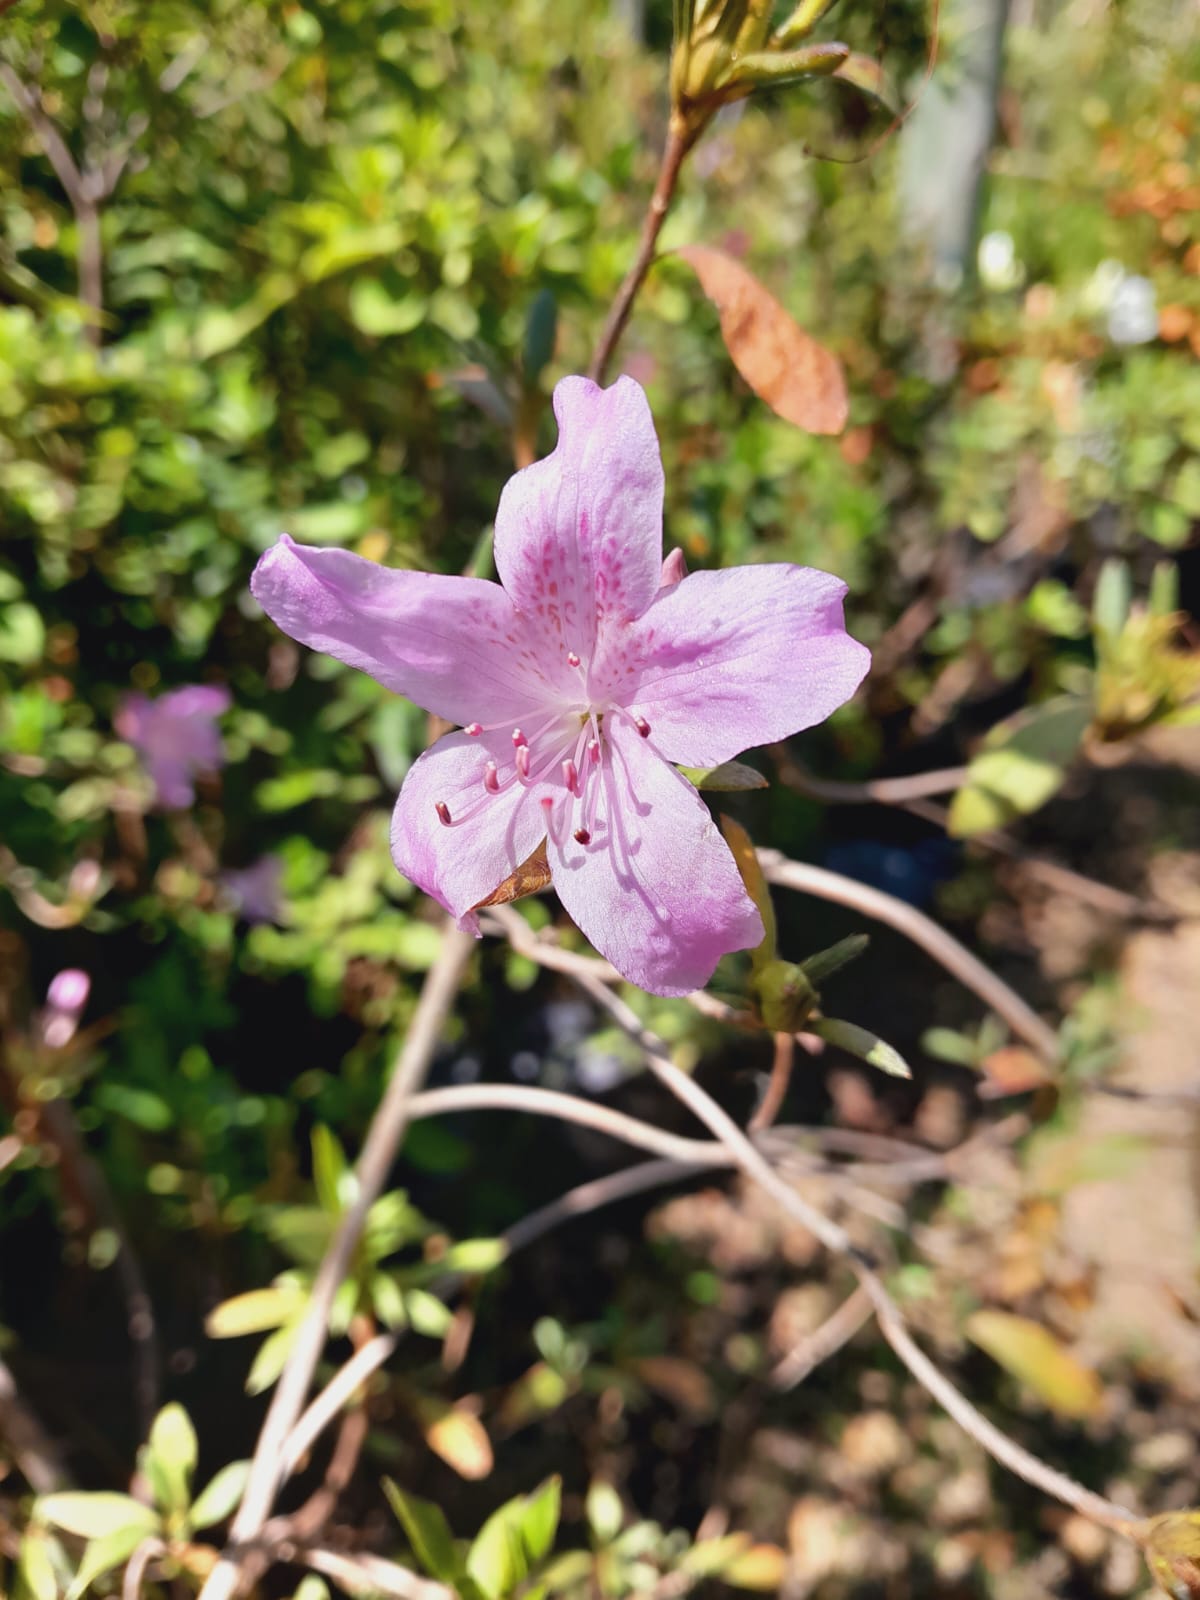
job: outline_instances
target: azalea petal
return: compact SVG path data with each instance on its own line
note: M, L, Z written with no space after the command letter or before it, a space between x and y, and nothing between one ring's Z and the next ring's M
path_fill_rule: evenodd
M843 618L844 582L827 573L791 565L775 564L693 574L661 593L653 606L618 638L612 638L593 676L604 682L613 698L650 722L654 746L669 760L692 765L717 765L750 748L774 742L822 721L851 697L869 669L870 652L846 633Z
M759 944L764 934L761 918L745 889L730 852L698 793L619 717L607 731L605 763L600 776L603 786L590 845L581 847L565 828L552 832L549 854L555 889L567 911L595 947L629 980L654 994L684 995L706 983L722 955Z
M414 763L404 782L393 815L391 838L393 860L401 873L461 920L526 860L546 834L545 813L539 802L543 795L562 795L561 782L525 786L514 783L498 794L488 795L482 780L489 757L496 762L502 780L513 770L513 746L502 732L477 738L458 732L440 739ZM453 822L448 827L438 818L438 803L446 807Z
M257 601L285 633L302 643L370 674L386 687L452 722L518 720L548 700L546 680L525 642L511 601L498 584L481 580L391 569L341 549L305 547L284 536L260 559L250 584Z
M619 622L642 614L659 589L662 564L663 473L656 434L644 392L632 379L622 378L606 390L581 377L563 379L554 390L554 407L559 426L558 444L550 456L517 473L504 488L496 516L494 553L498 574L520 613L544 631L548 647L560 657L570 650L590 658L599 626L608 618Z

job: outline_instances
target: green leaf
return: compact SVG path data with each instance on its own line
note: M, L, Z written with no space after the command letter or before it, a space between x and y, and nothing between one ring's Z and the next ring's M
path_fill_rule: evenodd
M154 1490L156 1500L161 1509L170 1514L186 1510L191 1498L191 1481L198 1457L198 1444L194 1428L184 1408L176 1402L161 1409L152 1425L148 1442L141 1452L141 1465Z
M313 1128L311 1142L314 1184L321 1208L334 1216L340 1216L345 1206L351 1202L354 1183L343 1148L331 1130L322 1123Z
M41 660L45 641L45 627L40 614L34 606L24 601L17 601L0 608L0 660L23 666L31 666Z
M835 75L850 56L848 46L839 43L813 44L789 51L763 51L747 52L735 58L730 75L723 82L735 85L744 95L756 88L782 84L804 78Z
M722 814L720 818L721 829L733 856L744 885L760 914L764 928L764 938L751 953L752 964L757 968L774 959L777 939L775 918L770 893L751 839L745 829L731 817Z
M801 0L801 2L777 30L774 36L774 42L783 47L789 46L809 34L832 4L834 0Z
M539 1488L526 1497L520 1524L522 1537L531 1562L536 1563L542 1560L551 1549L557 1531L561 1509L561 1479L556 1475L550 1478Z
M236 1460L220 1469L201 1492L192 1505L189 1520L191 1527L198 1530L210 1527L226 1518L234 1509L240 1500L252 1465L249 1460Z
M267 1338L257 1352L245 1382L245 1392L252 1396L262 1393L276 1382L290 1353L299 1329L300 1319L296 1318L278 1329Z
M912 1076L909 1066L895 1049L870 1031L858 1025L835 1019L821 1018L808 1022L808 1029L833 1044L889 1075L907 1079Z
M523 352L523 371L526 385L531 388L535 386L544 368L553 358L557 339L558 313L556 298L550 289L542 289L533 299L526 322Z
M427 1291L413 1288L404 1292L405 1309L409 1320L414 1330L430 1338L443 1339L453 1325L453 1314L445 1303Z
M964 837L1004 826L1018 816L1030 814L1046 803L1059 789L1093 719L1093 707L1081 698L1061 697L1020 713L990 731L980 752L970 762L966 780L953 799L946 825L953 837Z
M67 1600L78 1600L96 1580L125 1562L150 1534L140 1527L126 1526L89 1542L67 1594Z
M360 331L371 337L384 337L408 334L418 327L428 315L429 301L426 295L410 290L397 299L392 296L382 282L372 277L361 277L356 279L350 290L349 303L351 318Z
M451 1530L440 1508L434 1504L402 1491L391 1479L384 1478L383 1485L388 1500L403 1528L415 1555L427 1573L445 1583L453 1584L464 1568Z
M208 1315L205 1321L205 1330L209 1337L219 1339L236 1337L278 1328L291 1319L306 1299L303 1292L296 1284L249 1291L220 1303Z
M624 1519L624 1511L619 1494L613 1486L601 1480L597 1479L592 1481L587 1492L585 1507L587 1521L596 1542L601 1546L611 1543L620 1532Z
M492 1600L498 1600L510 1594L529 1573L529 1557L521 1535L519 1519L521 1500L513 1500L502 1506L489 1517L471 1545L466 1564L467 1573Z
M1093 594L1092 617L1095 629L1114 641L1124 628L1130 613L1132 594L1132 581L1128 563L1121 558L1110 558L1103 563Z
M769 785L765 776L747 765L736 761L730 761L714 767L702 768L679 767L681 774L698 789L721 792L733 792L766 789Z
M1094 1414L1103 1400L1103 1388L1095 1372L1079 1363L1046 1328L1028 1319L1001 1311L981 1310L968 1318L965 1328L968 1337L1056 1412L1068 1417L1083 1418Z
M408 1322L404 1293L393 1276L385 1272L378 1272L371 1277L368 1287L369 1296L377 1318L388 1328L394 1330L406 1327Z
M48 1539L44 1532L35 1528L27 1528L22 1538L16 1568L19 1590L20 1600L58 1600L60 1590Z
M40 1519L75 1535L90 1539L103 1537L119 1530L137 1528L140 1537L158 1532L162 1521L156 1511L127 1495L108 1491L86 1492L67 1491L40 1497L35 1504L36 1514Z
M504 1240L481 1238L461 1241L448 1249L441 1263L447 1269L468 1274L485 1274L493 1270L507 1258L508 1247Z
M896 92L881 64L872 58L852 51L833 73L834 78L847 83L880 102L888 111L898 115L901 103Z

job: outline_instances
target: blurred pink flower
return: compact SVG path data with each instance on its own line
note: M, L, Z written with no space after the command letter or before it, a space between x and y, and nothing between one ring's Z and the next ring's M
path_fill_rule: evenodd
M594 945L631 981L659 994L683 994L707 981L721 955L759 942L762 923L702 798L673 764L711 766L820 722L852 695L868 668L869 653L846 634L841 612L846 584L820 571L780 564L683 575L679 559L662 560L663 471L651 415L641 387L626 377L604 391L582 378L567 378L554 391L560 438L553 455L517 473L503 491L496 519L495 558L501 583L388 569L340 549L300 547L285 537L262 557L251 584L258 601L288 635L371 674L425 709L460 725L413 764L396 805L391 843L398 868L469 927L477 927L472 911L546 839L554 885L565 908Z
M220 884L234 908L243 920L250 923L279 922L282 908L281 884L282 863L276 856L265 855L245 868L226 870L220 874Z
M73 1038L89 997L91 982L89 974L80 969L64 969L56 974L48 986L46 1004L39 1017L39 1029L43 1043L53 1049L61 1049Z
M215 685L192 685L169 691L152 701L139 694L127 696L113 721L118 735L137 749L156 790L156 804L163 809L185 809L194 803L194 777L199 773L217 771L222 763L222 751L217 719L228 710L232 700L227 688Z

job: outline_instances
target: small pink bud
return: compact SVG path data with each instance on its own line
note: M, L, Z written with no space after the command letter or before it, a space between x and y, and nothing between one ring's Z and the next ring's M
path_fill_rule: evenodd
M47 1004L55 1010L77 1013L82 1012L90 995L90 975L79 969L64 969L56 974L50 983L47 992Z

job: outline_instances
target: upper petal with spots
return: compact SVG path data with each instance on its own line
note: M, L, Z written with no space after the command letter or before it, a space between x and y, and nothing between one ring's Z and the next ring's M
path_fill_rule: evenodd
M624 377L605 390L582 378L567 378L555 388L554 407L559 426L558 444L550 456L518 472L504 488L496 516L495 560L502 583L547 650L560 656L570 649L589 657L605 621L621 622L639 615L652 603L661 581L663 476L658 442L645 394L633 380Z

